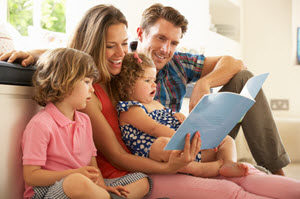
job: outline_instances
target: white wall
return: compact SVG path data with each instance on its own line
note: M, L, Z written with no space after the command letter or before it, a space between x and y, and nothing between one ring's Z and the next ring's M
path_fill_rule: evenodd
M300 66L294 65L295 55L293 48L296 42L294 34L296 30L295 26L292 26L292 18L296 18L296 8L299 12L300 6L299 0L244 0L243 5L244 16L243 23L242 49L243 59L251 71L257 74L265 72L270 72L270 75L264 86L264 89L269 99L289 99L290 111L273 111L274 115L278 117L300 117L300 90L298 86L300 82ZM300 20L299 13L297 19L299 26ZM292 9L292 5L295 7Z
M199 1L189 0L180 1L158 0L102 0L103 1L93 0L86 1L78 0L67 0L67 18L72 19L67 21L67 33L70 34L87 9L97 4L112 4L121 10L126 17L129 23L128 31L130 39L136 39L136 30L139 25L142 13L145 9L154 3L160 2L164 5L172 6L177 9L183 14L185 15L189 22L188 30L181 42L179 47L183 47L194 50L198 52L205 52L205 55L217 55L228 54L240 57L240 52L241 52L239 43L233 41L217 34L209 31L210 20L209 9L209 0L203 0ZM222 48L222 46L226 46L226 48Z
M174 7L187 17L189 24L188 31L181 42L181 46L201 52L204 52L206 56L229 54L239 58L242 58L250 70L255 74L270 72L270 76L264 85L264 89L269 100L272 99L288 99L290 110L286 111L272 111L276 117L300 117L300 93L298 88L300 73L300 65L295 65L296 55L296 27L300 25L300 0L243 0L229 1L240 7L241 19L240 29L241 33L240 38L240 43L227 38L213 32L209 31L210 21L209 4L209 0L196 1L192 0L179 1L159 0L102 0L101 2L96 0L85 1L77 0L68 0L67 15L72 18L67 24L67 29L69 33L75 26L86 10L92 6L101 3L112 4L120 9L128 19L129 25L128 31L131 39L136 38L136 29L140 23L141 15L144 9L156 2L160 2ZM218 14L226 16L231 11L225 9Z

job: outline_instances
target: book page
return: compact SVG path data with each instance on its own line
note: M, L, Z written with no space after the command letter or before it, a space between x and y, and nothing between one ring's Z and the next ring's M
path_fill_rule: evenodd
M245 85L241 94L239 94L228 92L213 93L202 97L201 99L191 112L183 123L182 123L165 148L165 150L183 150L185 137L187 133L191 133L191 140L196 131L199 131L201 138L202 146L201 144L201 149L209 149L217 147L225 137L240 120L252 106L255 103L254 98L259 91L268 74L264 74L250 78Z

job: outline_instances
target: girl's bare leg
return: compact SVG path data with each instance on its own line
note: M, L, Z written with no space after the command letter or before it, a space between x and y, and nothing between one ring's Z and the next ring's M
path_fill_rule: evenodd
M220 167L222 164L222 160L214 160L214 161L202 163L196 162L192 162L178 172L182 173L186 173L201 177L214 177L218 175L218 171ZM156 140L152 145L150 150L149 157L154 160L158 161L167 162L168 160L170 155L170 151L164 151L163 149L169 141L171 139L169 138L164 137L160 137L156 139Z
M237 163L237 157L236 146L234 141L230 136L226 136L219 146L217 155L217 159L223 159L224 163L220 169L219 171L220 175L228 177L237 177L244 176L248 174L248 167L246 164L242 163Z
M164 137L161 137L157 138L150 148L149 157L150 158L157 161L162 162L168 162L171 151L167 151L163 150L165 146L166 146L170 139L171 138Z
M229 136L226 136L219 146L217 153L213 150L206 150L202 151L202 153L201 157L203 162L218 160L223 160L223 165L220 167L219 172L220 175L228 177L237 177L244 176L248 174L248 167L246 164L242 163L237 163L237 156L235 143L233 139Z

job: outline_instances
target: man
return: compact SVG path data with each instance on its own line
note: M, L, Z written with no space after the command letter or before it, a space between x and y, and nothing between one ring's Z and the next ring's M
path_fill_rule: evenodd
M154 4L143 12L143 14L140 26L137 30L138 38L137 51L143 53L150 54L157 68L157 88L156 99L166 106L176 111L180 111L187 84L191 82L196 82L190 98L189 110L191 110L201 98L205 94L210 93L210 88L224 85L221 90L239 93L242 89L247 80L253 76L245 67L242 61L229 56L211 57L205 57L202 55L194 55L186 53L176 52L176 48L187 29L188 22L178 11L171 7L166 7L160 4ZM290 160L286 152L282 143L269 106L263 91L260 91L257 96L255 105L250 109L241 122L228 134L235 138L241 125L246 139L252 154L257 164L266 168L275 174L284 175L282 168L289 164Z

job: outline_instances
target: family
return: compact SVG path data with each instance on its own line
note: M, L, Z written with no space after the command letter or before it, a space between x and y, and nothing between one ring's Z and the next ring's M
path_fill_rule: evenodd
M256 102L243 119L216 149L200 151L201 141L200 133L196 133L191 142L189 133L185 141L184 151L162 151L164 146L175 130L185 118L179 113L188 83L195 82L189 105L190 111L203 95L210 92L210 88L223 85L221 91L240 92L246 82L252 75L240 61L230 56L210 57L200 55L178 52L176 48L187 29L188 22L182 14L174 8L155 3L144 11L140 25L137 30L138 40L136 52L128 53L127 20L120 10L111 5L97 5L88 10L76 28L67 48L62 48L51 50L35 50L28 52L16 51L2 54L0 60L11 62L18 60L25 66L36 63L37 69L33 77L33 82L35 89L34 100L45 108L35 115L25 129L22 140L24 181L26 185L24 198L229 198L276 198L285 199L300 198L300 181L285 177L282 168L289 164L290 160L281 141L263 90L259 92L256 98ZM237 163L234 139L241 125L248 144L256 163L269 170L272 174L267 174L246 163Z

